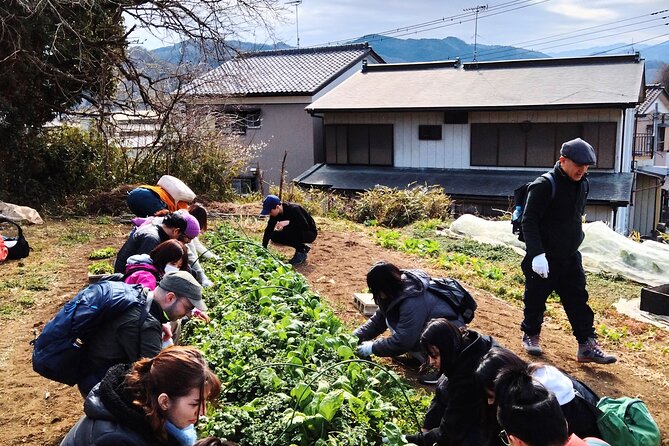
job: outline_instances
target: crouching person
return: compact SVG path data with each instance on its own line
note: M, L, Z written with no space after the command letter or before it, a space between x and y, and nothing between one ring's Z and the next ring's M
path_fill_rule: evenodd
M368 321L352 333L359 338L358 354L363 357L374 355L386 357L394 357L408 353L421 363L425 363L425 357L421 350L420 342L421 334L429 322L434 319L443 318L450 320L459 327L465 324L449 304L428 290L430 277L427 273L421 270L402 270L393 264L381 261L376 263L369 271L366 278L368 287L378 308ZM420 381L426 384L435 384L440 376L436 373L421 376ZM388 338L375 339L384 332L389 328L393 334Z
M275 243L295 248L295 255L288 261L292 265L298 265L305 262L310 248L308 244L314 242L317 236L317 228L314 219L303 207L297 204L286 202L281 202L276 195L267 195L263 201L261 215L270 215L264 234L262 244L266 249L270 240Z
M220 393L221 384L218 378L207 366L201 352L192 347L176 347L166 349L153 358L143 358L133 364L119 364L109 369L100 384L96 386L88 396L84 405L84 415L63 439L61 446L171 445L192 446L197 441L195 427L200 416L205 413L207 401L214 402Z

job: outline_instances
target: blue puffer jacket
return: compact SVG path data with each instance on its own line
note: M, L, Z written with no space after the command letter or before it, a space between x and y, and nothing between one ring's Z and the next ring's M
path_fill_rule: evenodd
M430 277L424 270L402 270L403 291L394 299L381 301L378 309L367 322L353 332L362 342L374 339L381 334L389 327L392 332L392 336L375 341L372 348L372 354L379 356L397 356L410 351L420 351L420 337L424 328L430 320L438 318L446 318L460 325L465 325L448 303L428 291Z

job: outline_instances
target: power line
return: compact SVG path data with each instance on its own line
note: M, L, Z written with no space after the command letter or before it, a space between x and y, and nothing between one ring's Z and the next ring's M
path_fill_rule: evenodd
M389 37L399 37L411 34L416 34L445 27L457 25L475 20L475 11L456 14L452 16L444 17L416 24L375 33L370 34L376 36ZM551 0L541 0L537 2L533 0L514 0L488 7L488 11L495 11L519 5L525 5L518 8L508 9L510 11L546 2ZM315 47L337 45L347 43L370 35L357 36L352 38L333 41L321 44L313 45ZM485 16L496 15L508 11L504 11L493 13L486 13ZM369 42L379 41L381 38L369 39Z
M513 49L506 48L499 50L491 50L480 53L480 56L490 57L492 56L501 57L507 55L515 54L519 52L533 52L544 51L550 49L592 41L615 36L620 34L620 32L615 33L568 42L567 41L584 36L589 34L580 34L562 39L549 40L543 43L539 43L531 49L519 48L515 47L516 44L508 45L514 47ZM645 31L654 28L669 25L669 23L663 23L651 26L645 26L626 31L627 32ZM652 22L657 19L654 19L643 22L605 29L591 34L595 34L603 32L618 30L630 26L642 23ZM545 46L551 43L561 42L555 45ZM462 58L467 54L455 56ZM661 36L657 36L653 38L658 38Z

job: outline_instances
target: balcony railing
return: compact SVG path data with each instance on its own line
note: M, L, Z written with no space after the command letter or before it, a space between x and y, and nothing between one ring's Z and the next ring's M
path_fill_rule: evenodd
M634 157L653 157L653 141L654 139L652 133L636 133L635 136L633 154Z

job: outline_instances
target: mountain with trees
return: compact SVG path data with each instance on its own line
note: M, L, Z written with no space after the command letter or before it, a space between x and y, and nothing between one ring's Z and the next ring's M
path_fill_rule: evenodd
M663 65L669 64L669 41L654 45L638 45L631 47L623 43L558 52L547 53L512 46L476 44L477 61L486 61L558 57L576 57L601 54L621 54L639 50L641 57L646 58L646 79L648 83L658 81ZM463 61L472 61L474 57L474 45L455 37L448 37L441 39L402 39L372 34L357 39L351 43L366 42L389 63L422 62L442 60L450 60L458 58ZM239 53L294 48L282 42L273 45L252 43L237 40L226 42L230 51L221 59L207 57L208 52L201 53L198 48L189 44L177 44L149 51L154 58L170 62L176 62L182 59L193 65L203 64L214 69L223 61Z

